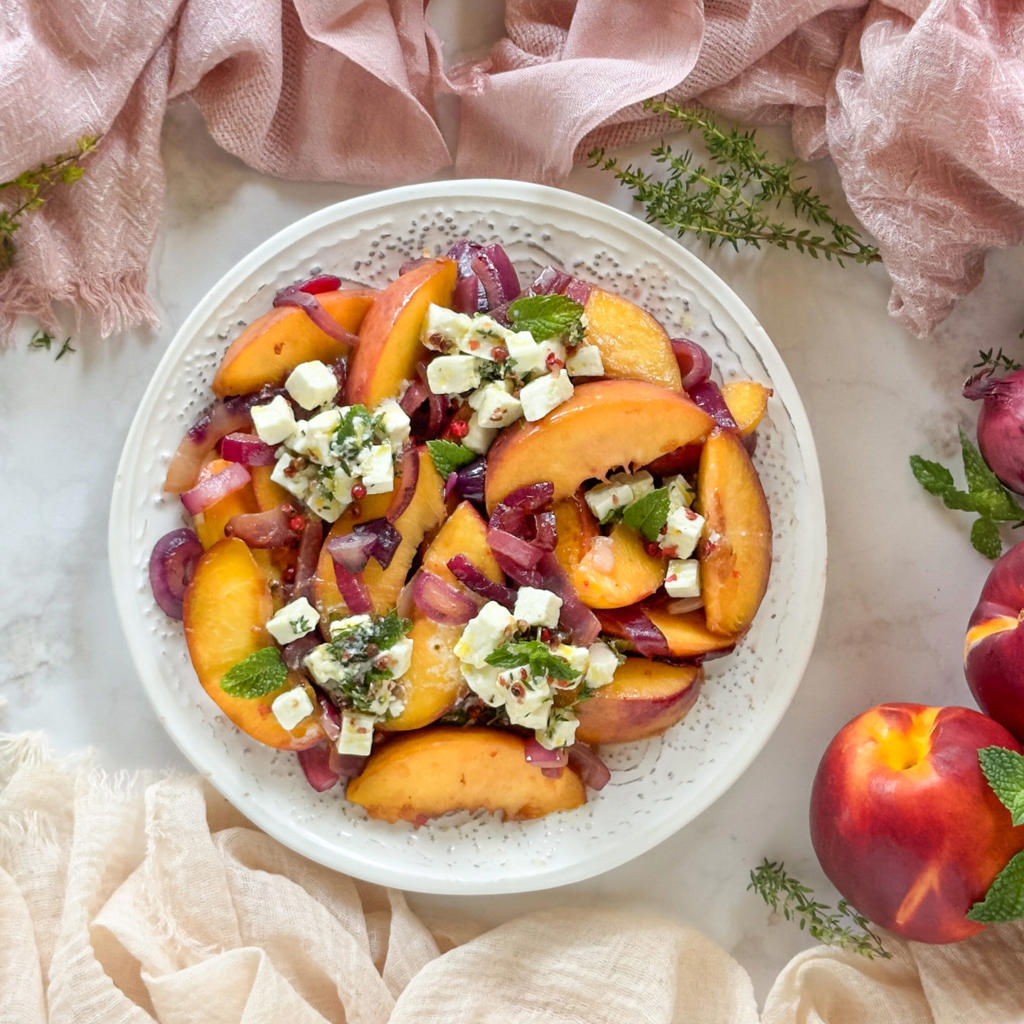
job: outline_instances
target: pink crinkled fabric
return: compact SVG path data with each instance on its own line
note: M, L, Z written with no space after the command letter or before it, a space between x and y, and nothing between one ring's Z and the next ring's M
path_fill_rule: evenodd
M9 0L0 7L0 181L67 150L85 132L104 136L83 181L61 192L19 229L17 266L0 277L0 339L22 312L52 325L55 301L94 317L104 335L157 319L145 292L146 271L165 188L159 157L160 128L168 101L188 95L198 104L217 143L261 171L284 177L384 185L422 179L452 166L459 175L510 176L556 183L593 144L612 147L665 131L667 123L642 111L642 99L667 92L675 100L694 100L743 122L790 122L797 151L806 158L832 156L853 210L878 242L894 286L889 310L914 333L925 334L979 281L987 249L1024 242L1024 5L997 0L893 0L890 4L829 0L507 0L506 32L485 60L445 71L440 43L426 20L424 0L259 0L230 4L208 0ZM434 95L443 90L460 96L461 126L454 154L449 152L434 115Z

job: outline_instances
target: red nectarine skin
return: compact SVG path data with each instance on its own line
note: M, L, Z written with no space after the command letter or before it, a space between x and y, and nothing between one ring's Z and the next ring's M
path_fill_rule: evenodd
M964 649L965 674L970 688L982 710L1024 742L1024 630L1021 626L1021 617L1024 613L1024 542L1020 542L1003 555L993 565L969 622Z
M968 937L985 927L965 917L975 902L983 898L996 875L1024 845L1024 826L1012 828L1010 815L991 790L979 766L978 748L997 744L1020 752L1021 747L1001 725L976 711L961 707L940 708L897 703L873 707L847 724L831 742L820 763L812 790L810 821L812 842L824 871L842 895L871 920L905 938L932 943L954 942Z

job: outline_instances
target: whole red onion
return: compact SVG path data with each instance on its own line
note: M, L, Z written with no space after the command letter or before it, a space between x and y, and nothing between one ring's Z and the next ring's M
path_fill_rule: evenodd
M1001 378L993 378L986 372L971 377L964 385L963 394L966 398L983 402L977 425L977 438L980 451L988 465L1004 485L1014 492L1024 494L1024 370L1019 370Z

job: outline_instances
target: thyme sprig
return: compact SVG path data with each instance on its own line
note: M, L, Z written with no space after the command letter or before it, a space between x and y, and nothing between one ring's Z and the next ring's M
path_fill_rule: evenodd
M45 331L37 330L30 339L28 345L29 349L51 351L51 347L56 339L52 335ZM69 353L74 353L78 350L72 347L70 336L65 338L54 360L58 361L65 355Z
M993 354L993 348L978 351L979 361L973 365L972 369L992 373L1003 371L1008 372L1013 372L1023 368L1020 363L1005 355L1001 347ZM1024 337L1024 331L1021 336Z
M84 173L81 160L96 148L99 139L94 136L81 136L74 151L61 155L33 170L26 171L9 181L0 182L0 192L14 188L21 193L18 203L12 210L0 210L0 272L11 268L15 255L14 234L19 228L25 215L44 205L51 190L59 184L70 185L81 178Z
M801 930L806 929L812 937L823 943L850 950L871 959L877 958L889 959L892 955L882 944L880 938L871 928L867 919L852 908L846 899L840 900L835 911L814 899L813 890L787 873L782 862L774 862L765 858L759 866L751 871L748 889L756 892L773 911L781 912L786 921L795 920Z
M699 130L714 168L701 164L690 150L679 153L663 142L652 149L653 158L667 169L663 180L631 164L623 165L599 148L589 152L590 165L611 172L645 208L647 222L657 223L681 236L691 231L710 245L730 245L737 250L741 243L760 248L763 243L839 262L873 263L881 260L877 247L868 244L856 228L838 221L824 200L802 181L793 159L774 164L757 145L754 131L722 130L711 115L661 100L647 100L643 107L654 114L663 114L689 130ZM775 221L770 211L785 207L826 232L820 233Z

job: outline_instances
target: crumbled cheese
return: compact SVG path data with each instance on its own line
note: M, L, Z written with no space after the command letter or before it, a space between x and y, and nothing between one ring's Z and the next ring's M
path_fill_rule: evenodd
M485 454L497 436L499 428L492 428L481 425L478 413L474 411L467 423L467 433L462 439L462 445L479 454Z
M293 437L287 442L287 446L297 453L308 457L321 465L328 465L332 463L331 445L340 420L341 414L339 409L333 408L317 414L308 420L298 423Z
M505 346L516 371L523 379L546 371L545 363L547 352L538 345L529 331L509 332L505 339Z
M361 460L360 467L362 482L368 494L384 493L394 490L394 472L393 453L390 443L385 443L371 446Z
M383 426L393 449L397 450L407 441L410 435L410 421L408 416L395 399L386 399L378 406L376 411L383 419Z
M520 393L523 415L526 420L532 422L541 419L573 395L574 389L568 374L563 368L557 375L549 374L541 377L524 385Z
M695 559L682 559L674 558L669 560L664 585L667 594L674 598L699 597L701 592L699 573L699 562Z
M406 674L411 666L414 642L411 637L406 636L399 640L391 647L376 659L375 664L379 667L389 670L392 674L392 678L398 679Z
M547 590L524 586L518 590L513 613L514 619L527 625L553 628L557 626L563 601L561 597Z
M628 482L609 482L597 485L586 492L584 497L588 506L598 520L602 523L614 512L628 506L633 500L633 490Z
M447 352L455 351L467 334L472 319L468 314L459 313L432 303L428 308L421 334L422 343L427 347L436 351Z
M311 410L325 404L333 399L337 393L339 387L337 378L331 368L318 359L296 365L285 382L285 388L303 409Z
M318 613L308 600L303 596L282 607L266 622L266 628L278 643L283 646L312 632L316 629L319 619Z
M489 429L500 429L510 425L521 417L523 413L521 401L509 393L506 385L494 383L486 385L473 394L483 393L482 397L475 408L479 423Z
M433 393L450 395L461 394L477 388L482 381L476 357L470 355L447 355L435 357L427 365L427 385Z
M313 713L314 707L305 687L299 686L278 695L271 704L271 712L283 729L290 732L294 729L307 717Z
M702 532L705 520L699 514L684 506L670 512L667 519L665 529L659 539L660 548L676 558L686 558L692 553Z
M266 444L275 446L287 440L296 431L296 422L291 404L282 395L277 395L267 404L253 406L250 411L255 431L262 441Z
M566 371L573 377L580 376L599 377L604 375L604 367L600 351L597 346L589 344L580 346L568 354L566 361Z
M663 481L663 486L668 487L669 495L670 510L692 505L696 496L695 492L684 476L678 475Z
M270 479L299 499L304 501L316 482L316 467L309 466L304 459L298 458L288 451L284 451L279 457L271 474Z
M635 473L618 473L609 477L609 482L629 486L631 493L631 502L637 501L655 489L652 475L648 471L642 470Z
M563 708L556 708L543 729L538 729L535 733L535 740L547 749L553 750L571 746L575 740L575 736L579 722L577 717L571 710Z
M585 684L597 689L612 682L615 673L619 665L619 660L613 649L603 642L597 641L588 648L588 662L584 677Z
M339 754L363 756L369 755L372 749L374 729L376 721L375 716L360 713L349 710L342 712L340 733L335 746Z
M468 622L453 649L458 658L476 667L483 667L489 654L509 637L515 629L516 621L514 615L497 602L491 601L482 607L475 617Z

